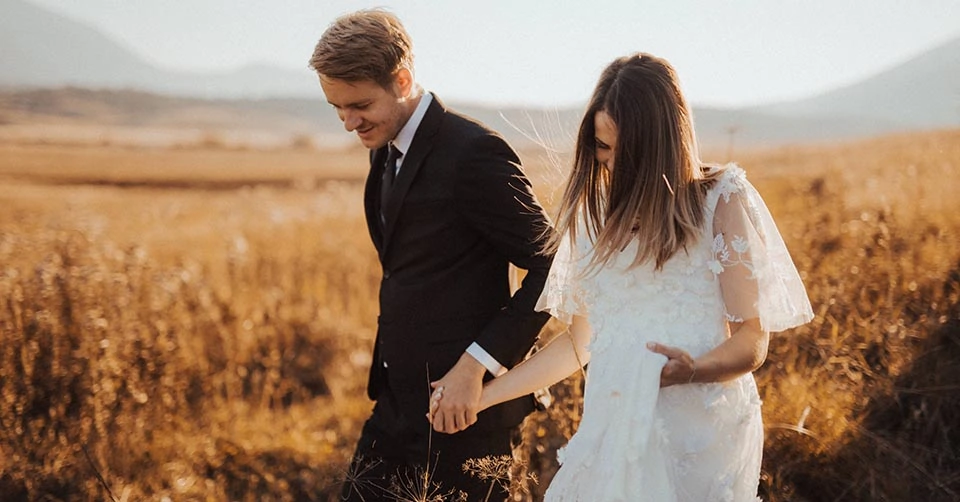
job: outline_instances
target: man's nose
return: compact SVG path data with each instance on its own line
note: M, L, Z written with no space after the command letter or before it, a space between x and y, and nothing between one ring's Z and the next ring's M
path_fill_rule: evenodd
M362 121L359 115L354 113L348 112L344 112L342 118L346 131L351 132L358 128L362 122Z

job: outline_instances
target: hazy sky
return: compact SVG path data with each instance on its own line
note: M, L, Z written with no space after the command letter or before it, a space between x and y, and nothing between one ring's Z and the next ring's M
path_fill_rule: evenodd
M318 36L337 15L360 8L379 6L388 8L400 16L414 40L418 81L445 99L496 104L524 104L563 106L586 101L601 69L614 58L640 49L669 59L677 69L689 98L698 105L739 106L807 96L861 79L960 35L960 0L737 0L611 0L563 1L501 0L444 1L386 0L375 2L332 0L30 0L38 4L94 26L154 64L172 69L225 70L256 62L304 70Z

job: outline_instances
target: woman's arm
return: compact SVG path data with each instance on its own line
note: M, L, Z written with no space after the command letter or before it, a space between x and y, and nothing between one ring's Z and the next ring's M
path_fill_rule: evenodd
M544 348L503 375L487 383L484 387L480 402L480 410L533 392L539 389L553 384L567 377L587 363L591 357L587 347L592 334L587 318L574 315L570 328L552 339Z
M687 352L681 349L657 343L648 343L648 350L668 356L668 361L661 373L661 387L687 383L703 383L727 381L753 371L760 367L765 361L770 334L762 330L759 319L750 319L740 323L730 323L731 335L728 339L713 349L694 360Z

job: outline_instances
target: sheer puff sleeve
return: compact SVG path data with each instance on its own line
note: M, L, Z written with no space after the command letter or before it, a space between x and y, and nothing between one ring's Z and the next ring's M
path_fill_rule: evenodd
M548 312L554 317L566 324L570 324L574 315L587 315L584 289L581 280L579 269L580 255L568 232L562 237L553 261L545 285L534 310Z
M747 180L744 171L737 165L726 166L712 191L715 202L713 220L713 234L711 270L719 279L728 321L737 322L759 317L762 328L769 332L779 332L809 322L814 316L803 284L771 215L756 189Z

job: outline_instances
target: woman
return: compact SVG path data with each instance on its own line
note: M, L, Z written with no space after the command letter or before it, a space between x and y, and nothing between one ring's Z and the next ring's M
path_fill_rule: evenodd
M485 408L557 382L590 361L581 425L560 456L561 467L545 496L550 501L754 501L757 497L763 438L759 396L751 372L764 363L769 335L809 321L814 316L800 279L766 206L738 166L706 167L698 159L690 112L673 69L666 61L643 53L617 59L603 71L579 130L574 164L558 211L557 234L550 247L558 253L538 305L571 327L524 363L485 385L480 404Z

